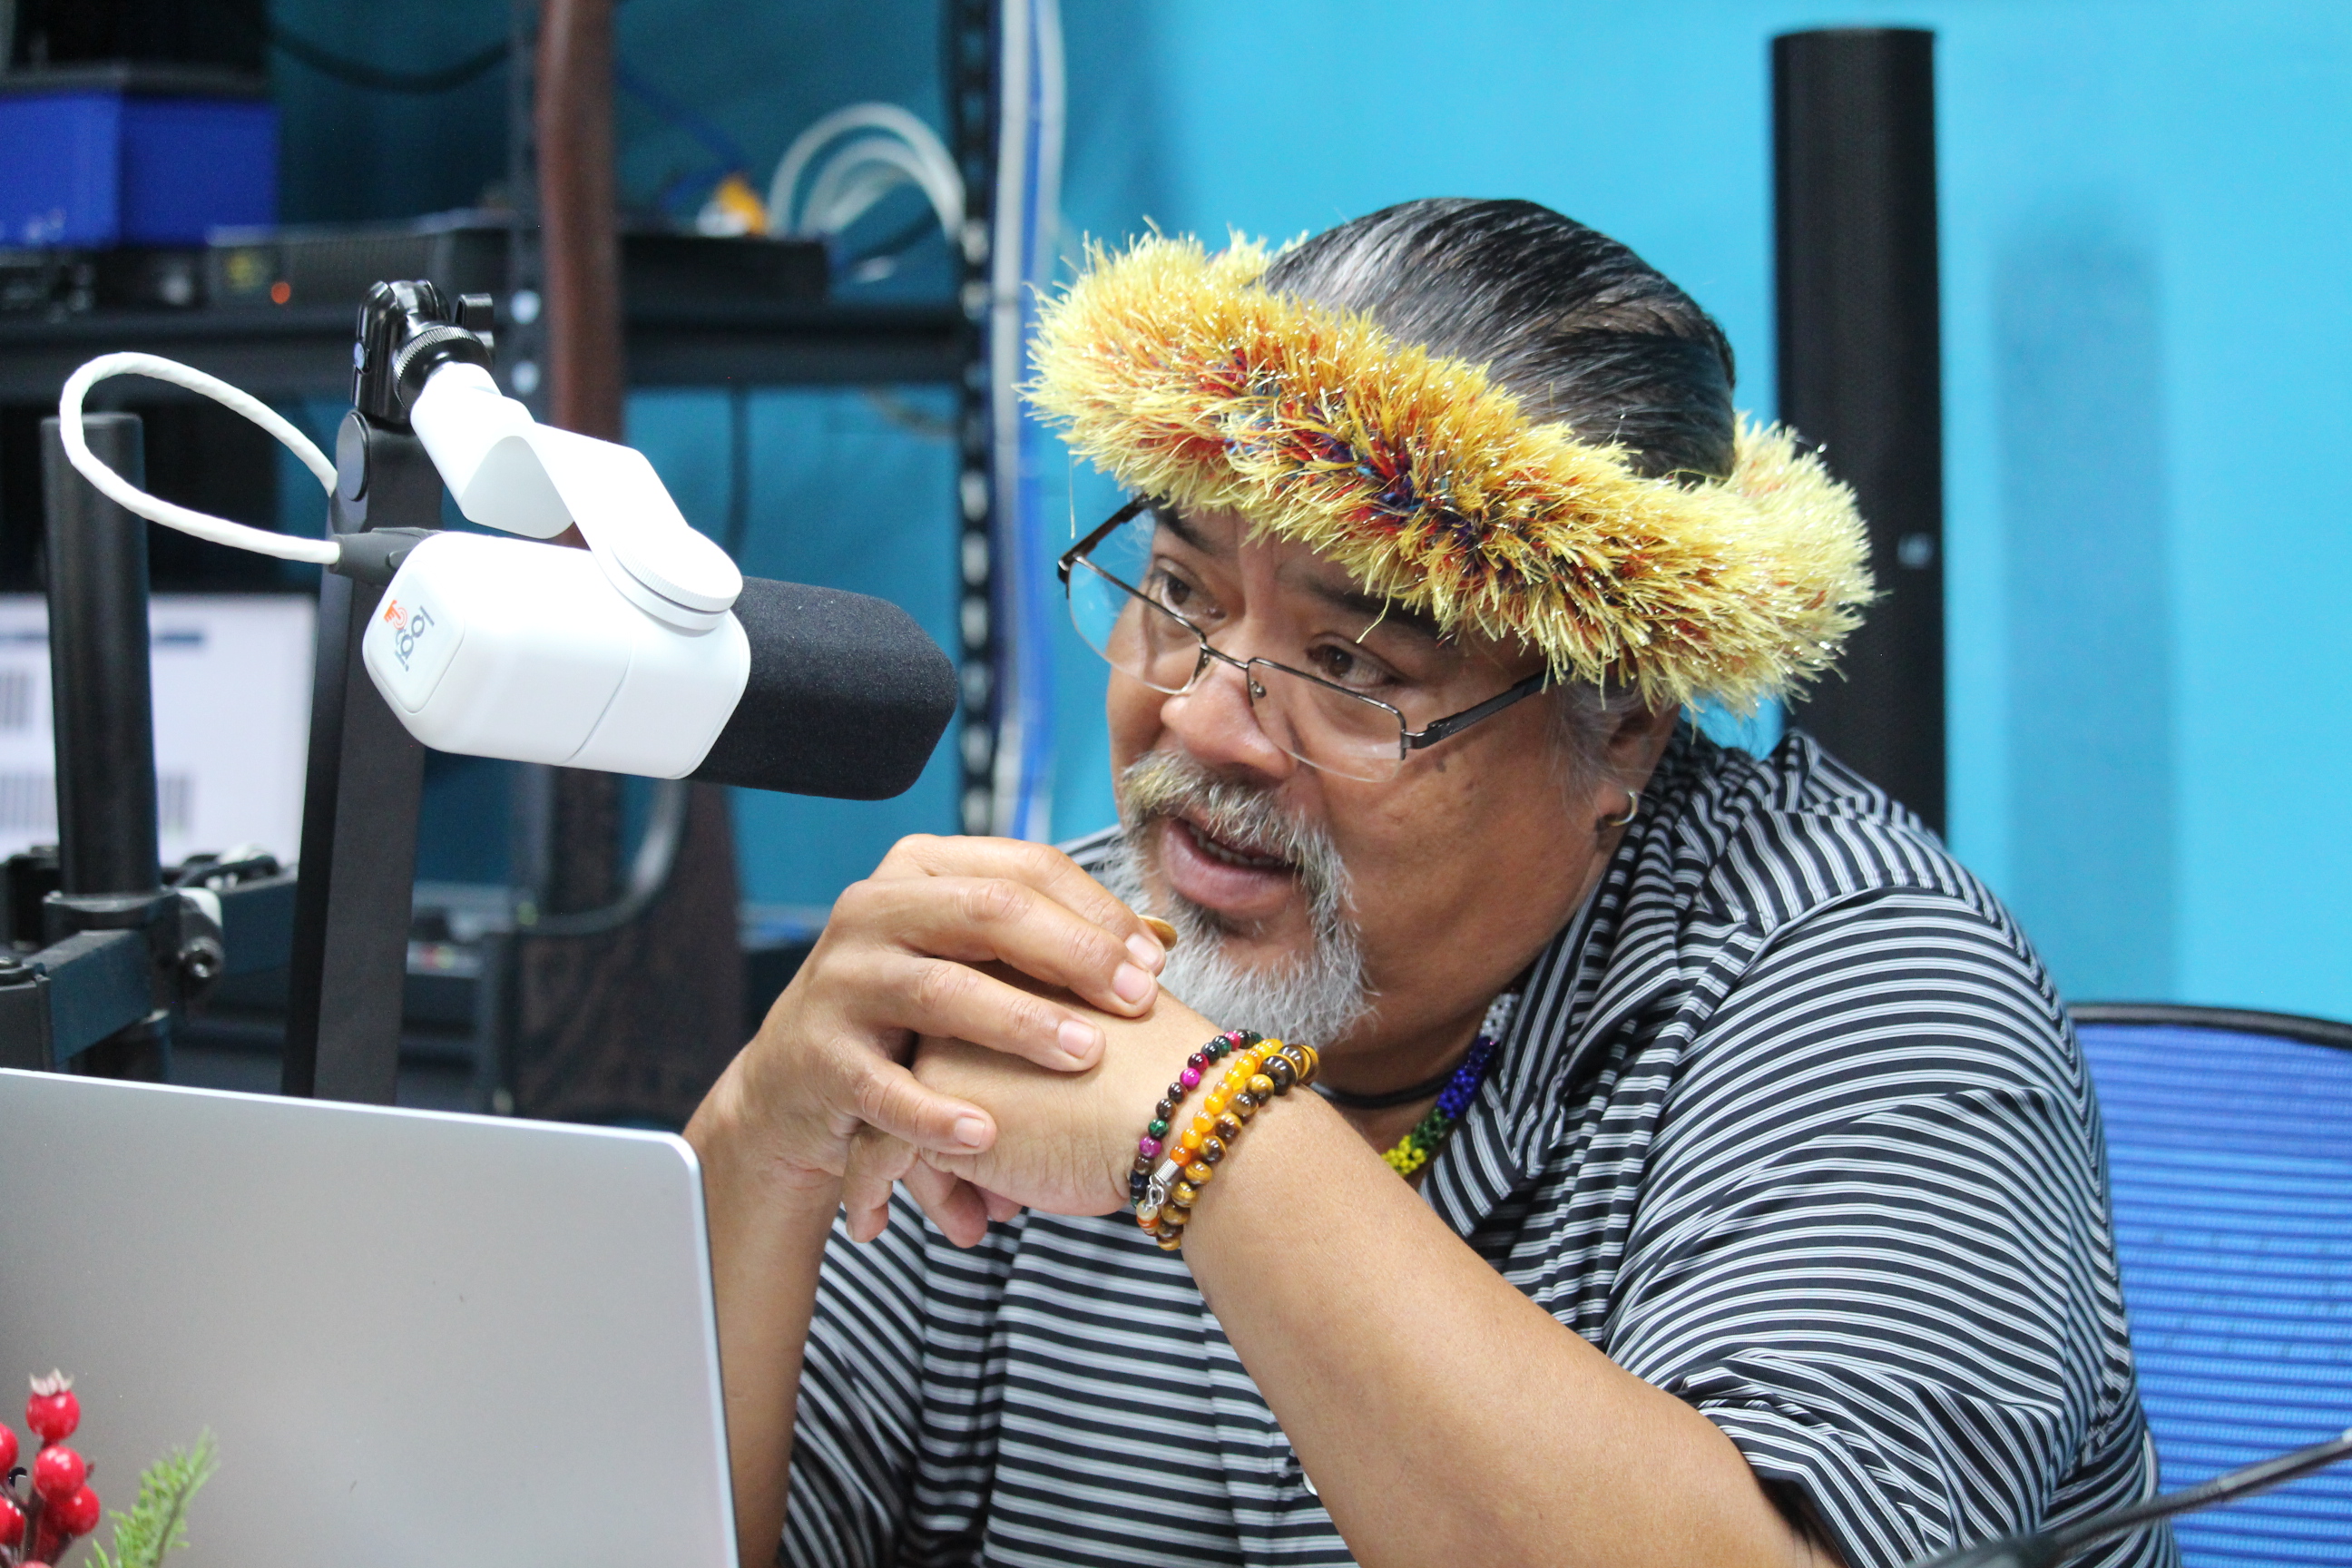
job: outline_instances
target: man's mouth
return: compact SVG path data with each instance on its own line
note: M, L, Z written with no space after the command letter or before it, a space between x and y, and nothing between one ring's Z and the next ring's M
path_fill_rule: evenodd
M1211 858L1227 865L1252 870L1290 872L1297 868L1288 859L1215 837L1205 828L1188 818L1178 818L1175 822L1188 832L1195 847Z
M1299 895L1298 868L1289 860L1256 846L1221 838L1185 816L1164 818L1160 860L1172 891L1192 904L1230 921L1253 923L1273 919L1295 904Z

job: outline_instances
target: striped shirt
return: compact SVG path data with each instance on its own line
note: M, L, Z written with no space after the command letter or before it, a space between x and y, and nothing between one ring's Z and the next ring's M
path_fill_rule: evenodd
M2031 945L2000 904L1912 816L1793 731L1768 759L1717 747L1685 729L1670 749L1599 889L1534 963L1497 1064L1423 1184L1435 1213L1514 1285L1623 1368L1692 1404L1725 1430L1782 1505L1833 1542L1851 1568L1893 1568L1930 1552L2095 1512L2147 1494L2154 1479L2113 1250L2099 1115L2072 1027ZM797 1564L1332 1564L1352 1560L1276 1422L1177 1256L1160 1252L1128 1217L1018 1216L967 1252L946 1243L901 1197L883 1237L859 1247L837 1227L825 1258L802 1386L782 1563ZM2079 1560L2104 1568L2176 1568L2178 1551L2161 1528ZM1176 1407L1208 1411L1181 1447L1138 1440Z

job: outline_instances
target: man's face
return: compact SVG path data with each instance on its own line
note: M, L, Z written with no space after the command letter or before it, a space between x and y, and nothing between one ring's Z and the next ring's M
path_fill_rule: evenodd
M1267 734L1236 669L1214 663L1192 692L1171 698L1114 670L1108 702L1112 753L1143 897L1216 947L1227 970L1293 988L1303 983L1354 985L1370 1009L1315 1015L1338 1026L1319 1045L1370 1053L1409 1045L1484 1007L1568 919L1605 861L1597 819L1622 810L1626 791L1614 780L1575 780L1560 763L1549 695L1528 699L1429 749L1412 752L1393 780L1369 784L1300 763ZM1329 679L1400 709L1412 730L1494 697L1540 668L1540 657L1517 645L1440 637L1428 622L1369 598L1337 564L1296 543L1249 540L1238 514L1209 511L1162 521L1152 563L1178 608L1234 658L1261 658ZM1220 1018L1220 1023L1265 1028L1256 1017Z

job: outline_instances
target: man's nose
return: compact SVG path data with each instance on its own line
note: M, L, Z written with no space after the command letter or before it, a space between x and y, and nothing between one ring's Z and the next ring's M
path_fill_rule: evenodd
M1246 686L1248 673L1222 659L1214 659L1191 691L1167 699L1161 709L1161 724L1194 758L1213 768L1244 769L1275 780L1286 779L1298 764L1266 735L1252 709Z

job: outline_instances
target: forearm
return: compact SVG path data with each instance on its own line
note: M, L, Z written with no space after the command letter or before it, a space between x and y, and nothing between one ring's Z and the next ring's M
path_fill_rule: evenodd
M781 1167L749 1127L732 1071L699 1110L686 1132L702 1163L740 1556L744 1563L765 1563L773 1555L784 1518L798 1386L824 1247L841 1199L839 1178Z
M1627 1373L1522 1295L1461 1242L1335 1112L1310 1095L1296 1092L1259 1115L1194 1208L1184 1253L1232 1343L1276 1415L1351 1550L1369 1567L1447 1561L1558 1565L1798 1564L1810 1561L1808 1543L1783 1521L1731 1441L1691 1406Z

